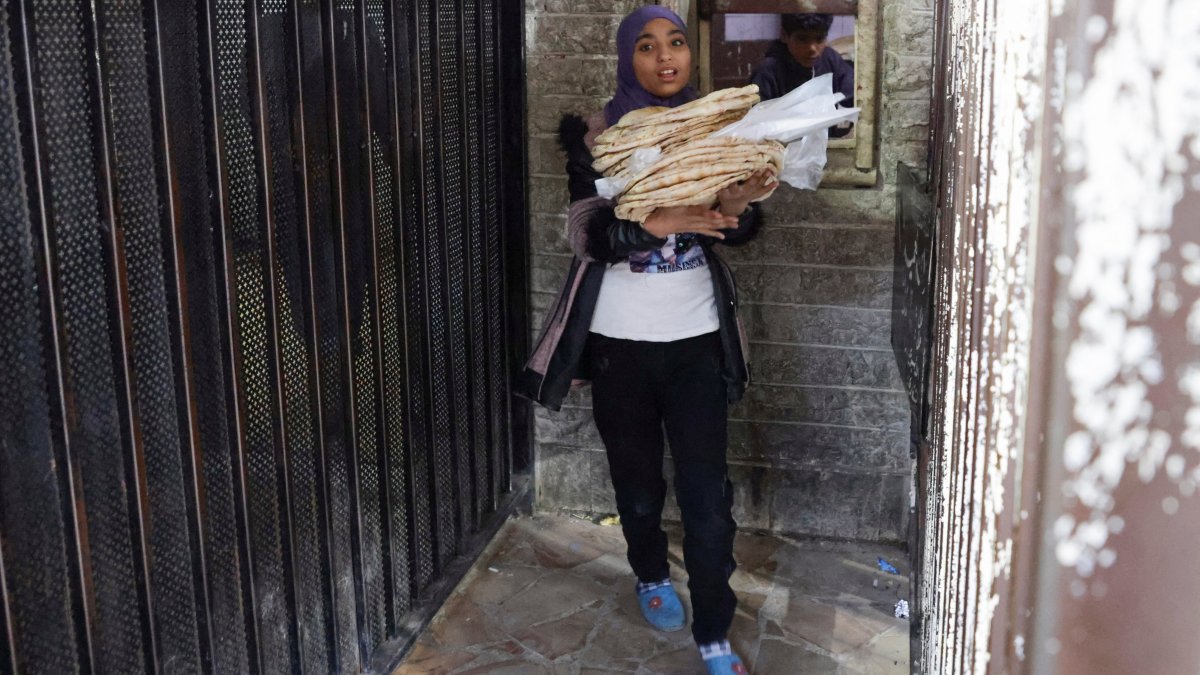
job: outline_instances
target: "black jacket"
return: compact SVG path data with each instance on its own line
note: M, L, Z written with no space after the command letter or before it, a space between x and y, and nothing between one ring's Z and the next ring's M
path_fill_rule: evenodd
M632 252L655 249L665 245L665 240L651 235L639 223L616 218L612 201L598 197L594 182L603 176L592 168L593 158L585 138L594 132L582 118L567 115L560 125L560 143L567 156L568 187L571 203L568 228L575 257L571 263L565 285L551 311L532 355L514 384L515 392L554 410L559 409L573 381L589 379L584 354L593 313L606 266L626 260ZM728 388L730 403L741 398L749 381L750 371L746 341L738 316L738 300L732 272L713 249L714 244L740 245L748 242L756 235L761 224L761 215L757 204L752 204L740 218L738 228L725 233L725 240L700 236L712 277L719 318L723 357L723 372Z

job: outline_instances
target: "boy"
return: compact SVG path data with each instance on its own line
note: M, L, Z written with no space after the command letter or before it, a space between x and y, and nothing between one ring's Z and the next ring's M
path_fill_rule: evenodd
M804 13L800 14L783 14L782 19L784 39L774 42L768 50L764 59L752 74L750 82L759 86L759 94L763 100L779 98L815 77L828 73L833 74L833 91L843 93L846 97L840 105L851 108L854 103L854 67L825 43L834 18L828 14ZM832 137L843 136L850 130L834 128L829 132Z

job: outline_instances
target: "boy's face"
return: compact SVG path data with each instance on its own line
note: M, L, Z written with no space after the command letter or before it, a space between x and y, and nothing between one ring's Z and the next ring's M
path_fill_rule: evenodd
M806 68L812 68L820 55L826 47L827 34L815 31L800 30L788 35L786 42L789 51L793 58Z
M661 98L669 98L683 89L689 82L692 58L685 33L669 20L658 18L647 23L634 46L633 68L637 80L647 91Z

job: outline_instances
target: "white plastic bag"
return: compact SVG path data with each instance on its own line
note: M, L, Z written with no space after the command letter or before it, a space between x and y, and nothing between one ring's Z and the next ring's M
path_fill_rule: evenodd
M657 145L652 147L640 148L634 151L627 165L628 170L630 175L636 176L655 163L662 156L662 150Z
M636 176L656 162L662 155L661 147L654 146L635 150L627 164L628 176ZM598 196L606 198L613 199L624 192L631 179L627 177L611 177L595 180Z
M832 75L826 74L813 79L781 98L765 101L753 107L744 118L717 131L713 136L742 138L755 141L774 140L787 144L780 180L796 188L815 190L821 181L827 158L828 128L849 121L856 121L860 112L859 108L836 108L845 95L832 92Z
M598 196L609 199L614 199L623 192L628 185L630 179L625 177L598 178L595 182Z
M859 109L837 109L830 104L825 111L799 115L787 110L775 111L754 121L747 123L744 119L729 126L742 125L727 132L728 126L713 135L730 136L755 141L774 140L787 144L813 133L822 131L847 121L857 120Z
M822 179L827 159L828 130L823 128L787 145L785 152L783 169L779 176L779 180L799 189L816 190Z
M836 108L845 95L832 92L832 74L826 74L815 78L780 98L761 102L753 107L742 119L729 125L714 133L714 137L735 137L753 141L772 140L789 143L805 135L843 122L858 119L859 108Z

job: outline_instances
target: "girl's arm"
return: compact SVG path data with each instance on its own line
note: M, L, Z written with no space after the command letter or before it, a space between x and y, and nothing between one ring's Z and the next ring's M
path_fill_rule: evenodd
M753 181L754 188L731 188L721 192L725 201L737 203L746 194L745 201L735 214L699 207L670 207L657 209L644 224L617 218L612 200L598 197L594 182L603 176L592 168L593 157L584 140L588 127L581 117L567 116L560 125L560 143L567 154L568 189L572 200L568 214L568 237L573 253L583 259L612 263L627 259L632 253L661 248L670 234L691 233L718 239L733 235L733 244L748 240L757 229L756 210L747 210L747 203L763 189L761 181ZM743 212L749 212L744 222L736 217Z
M666 237L657 237L649 233L638 223L616 218L612 201L595 195L572 201L568 213L568 236L572 251L578 258L608 263L614 263L626 259L634 252L660 248L666 244Z
M571 202L568 218L568 233L573 252L580 258L610 263L627 259L631 253L659 248L665 245L665 238L652 235L637 222L617 219L612 201L597 196L595 181L604 177L592 168L593 158L584 139L589 130L586 122L578 116L565 116L559 126L560 144L567 155L568 188Z

